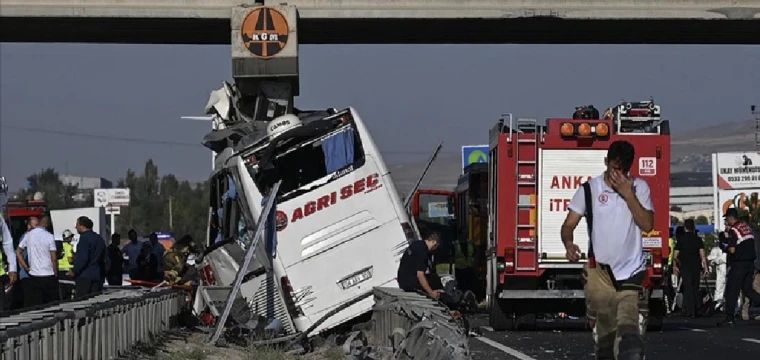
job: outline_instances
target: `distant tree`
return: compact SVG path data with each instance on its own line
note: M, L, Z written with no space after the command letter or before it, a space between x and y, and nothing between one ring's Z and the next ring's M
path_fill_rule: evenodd
M208 224L209 190L207 182L192 184L187 181L179 181L172 173L160 177L157 166L149 159L144 168L142 174L138 175L132 169L128 170L124 178L117 181L117 188L130 188L130 206L121 210L122 216L117 217L117 232L124 233L133 228L142 235L152 232L163 231L171 232L176 239L186 234L190 235L197 241L204 241ZM170 214L172 219L170 228Z
M717 237L715 233L705 233L703 239L705 251L707 253L709 253L715 245L716 241L717 241Z
M20 191L19 194L22 198L32 200L35 193L40 192L44 195L45 203L50 210L54 210L72 208L78 206L73 197L77 194L77 186L68 185L63 183L60 178L59 174L54 168L46 168L37 173L31 175L27 177L28 187Z
M695 224L700 225L705 225L709 224L709 219L706 217L702 215L699 216L695 218Z
M670 216L670 224L673 225L679 225L681 224L681 220L677 217L673 216Z

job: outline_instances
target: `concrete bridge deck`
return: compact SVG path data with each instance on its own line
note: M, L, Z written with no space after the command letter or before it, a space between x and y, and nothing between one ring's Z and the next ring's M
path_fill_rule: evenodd
M263 1L268 4L285 2L298 7L301 20L299 24L299 42L303 44L334 43L749 43L760 43L760 0L532 0L293 0L289 1ZM237 0L1 0L0 5L0 41L25 42L181 43L186 44L229 44L229 19L231 8L245 1Z

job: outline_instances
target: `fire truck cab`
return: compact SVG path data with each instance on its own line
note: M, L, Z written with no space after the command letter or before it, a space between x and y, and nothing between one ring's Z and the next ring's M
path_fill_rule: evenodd
M445 190L420 189L414 192L411 204L411 213L417 227L422 232L425 230L435 230L441 235L441 244L434 255L438 274L453 274L454 253L457 236L457 217L455 212L456 204L455 196L453 191Z
M3 213L14 242L14 248L18 246L22 236L27 230L27 223L30 217L40 217L47 214L48 210L42 194L37 192L31 200L15 199L11 199L4 205Z
M511 114L504 115L490 132L488 195L487 299L489 304L491 327L502 330L513 329L520 324L532 324L543 314L565 313L570 317L585 315L585 300L581 275L587 256L589 237L584 217L574 232L575 243L582 248L581 262L571 263L565 258L565 249L560 237L560 228L567 214L569 201L583 182L606 171L604 161L609 144L617 140L626 140L634 145L636 152L631 175L648 181L655 210L653 231L643 235L643 251L647 260L649 279L646 291L641 296L642 328L659 327L665 312L662 289L664 264L668 256L670 148L669 122L660 118L660 108L651 101L634 103L625 102L606 111L603 119L575 118L547 119L545 125L541 125L534 119L513 119Z
M487 163L474 163L464 168L462 175L458 178L456 192L458 239L470 242L474 252L472 258L469 262L473 270L472 276L457 274L458 283L462 289L473 291L479 302L485 297L486 281L486 270L487 226L489 217L488 204L488 182L489 176ZM455 253L462 253L465 258L470 255L464 253L468 248L461 243L455 247Z

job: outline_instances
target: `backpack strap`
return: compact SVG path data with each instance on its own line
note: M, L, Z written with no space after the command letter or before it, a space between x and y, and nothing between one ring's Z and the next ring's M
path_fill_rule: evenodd
M593 223L593 210L592 194L590 185L588 181L582 184L584 190L585 206L585 213L584 215L586 219L588 231L589 238L588 255L589 258L594 257L592 237Z

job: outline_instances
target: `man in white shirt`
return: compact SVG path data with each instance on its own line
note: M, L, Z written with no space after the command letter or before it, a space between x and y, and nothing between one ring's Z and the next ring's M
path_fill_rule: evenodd
M58 282L57 276L58 270L58 259L54 236L46 228L51 224L48 215L41 218L38 226L26 233L16 252L18 264L29 273L29 277L26 281L24 292L24 307L42 305L59 299ZM27 249L28 264L23 257L23 249Z
M643 254L642 231L649 232L653 227L653 208L648 185L644 180L629 177L629 173L635 157L634 147L628 141L615 141L610 145L605 162L607 169L604 173L591 179L577 191L569 205L569 211L561 230L561 237L567 251L566 256L570 261L578 261L581 255L580 248L574 243L573 232L583 216L590 217L591 239L588 262L584 268L584 287L589 317L595 316L595 343L596 359L639 360L645 357L645 348L643 338L639 328L639 310L638 299L646 278L645 260ZM590 191L590 196L586 196L586 185Z

